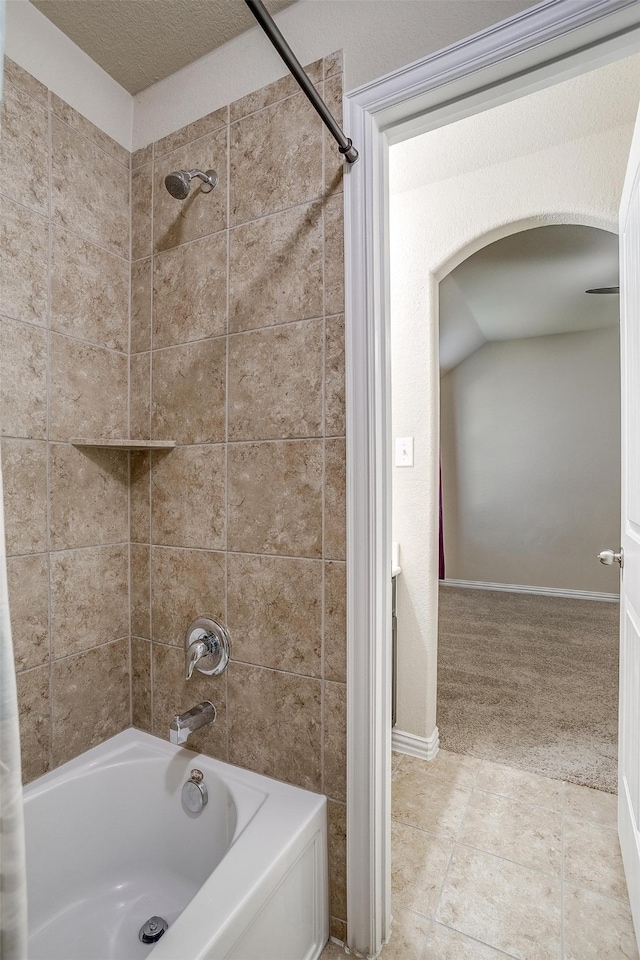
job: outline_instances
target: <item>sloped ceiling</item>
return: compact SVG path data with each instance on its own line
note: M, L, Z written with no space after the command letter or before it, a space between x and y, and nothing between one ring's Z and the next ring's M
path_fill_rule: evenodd
M122 86L134 95L227 42L256 24L255 20L243 0L31 0L39 10ZM271 15L292 4L295 0L264 0Z
M556 225L523 231L489 245L468 258L440 283L440 362L443 375L487 342L581 331L617 325L619 314L619 297L614 295L587 295L586 288L618 285L618 236L605 231L577 225Z

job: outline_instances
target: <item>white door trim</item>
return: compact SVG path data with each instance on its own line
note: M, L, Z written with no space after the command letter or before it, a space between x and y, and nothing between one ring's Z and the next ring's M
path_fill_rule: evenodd
M388 316L387 145L509 99L637 51L638 7L635 0L548 0L457 44L349 93L345 98L345 127L360 153L360 160L349 169L345 181L345 218L347 470L347 880L348 946L358 956L375 957L390 934L390 728L391 524L390 361Z

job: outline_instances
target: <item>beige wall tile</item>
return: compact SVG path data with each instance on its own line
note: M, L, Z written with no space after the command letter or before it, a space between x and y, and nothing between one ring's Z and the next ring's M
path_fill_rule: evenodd
M344 225L343 202L342 194L338 194L325 201L324 213L325 235L325 311L327 315L336 315L344 312Z
M188 244L165 251L154 258L153 343L155 349L226 334L227 306L227 232L220 232ZM204 195L196 202L203 204L207 200Z
M37 213L0 196L0 310L3 315L42 325L47 324L48 286L47 272L48 266L49 222Z
M44 441L13 439L3 439L1 444L4 497L4 514L6 547L8 555L44 552L48 548L47 537L47 446Z
M131 631L132 635L141 638L151 639L151 570L150 547L145 544L130 543L130 549Z
M51 288L51 327L58 332L89 341L98 345L121 351L127 351L129 342L129 265L127 260L112 255L91 243L58 227L53 230Z
M153 144L148 144L148 145L135 151L131 157L131 166L133 170L145 163L152 161L153 157Z
M326 319L325 378L325 436L345 436L345 354L344 329L344 315Z
M131 177L131 256L132 260L148 257L152 251L152 198L153 166L150 162L133 170Z
M184 640L187 626L199 616L211 616L225 623L225 553L153 546L152 551L152 636L154 641L177 646L184 652Z
M129 635L129 622L128 545L122 545L58 552L51 554L51 634L52 656L56 659Z
M333 799L346 802L346 684L324 682L324 792Z
M174 439L180 443L212 443L224 441L226 426L226 339L222 337L153 351L152 435L154 439Z
M151 259L134 261L131 265L131 353L148 351L151 347L152 284L151 279Z
M323 137L325 180L325 194L340 193L343 188L344 169L346 164L343 156L339 151L338 144L328 130L324 128ZM342 77L341 73L337 73L325 80L323 85L324 99L329 109L339 125L343 125L342 103L343 89Z
M79 133L93 142L112 157L128 168L130 164L130 154L128 150L114 140L80 113L52 92L51 97L51 109L54 114Z
M4 78L39 103L46 107L48 103L48 92L47 87L5 55L4 60Z
M321 673L322 565L319 561L228 554L228 627L231 633L233 657L237 660L291 672L319 677Z
M546 960L560 956L560 912L561 896L559 879L532 869L456 844L435 918L442 923L511 955L529 960Z
M329 55L324 58L324 75L325 79L343 72L343 54L341 49Z
M331 562L324 565L325 584L324 589L324 676L326 680L346 682L346 563Z
M132 354L130 358L130 366L129 423L129 436L133 439L151 439L151 351L144 353Z
M233 662L228 667L229 755L230 762L311 790L319 791L321 787L321 682L316 680Z
M127 638L54 662L52 669L53 725L53 753L54 765L59 765L114 735L130 725L130 690L129 639Z
M322 457L321 442L310 440L231 445L229 449L228 482L228 547L235 552L268 553L292 556L320 557L322 548Z
M50 444L50 522L51 548L55 550L124 542L128 539L128 462L126 453L93 449L79 450L67 444Z
M320 317L323 311L323 271L322 258L323 244L322 209L320 203L312 203L279 213L254 222L245 224L230 230L229 278L230 332L237 332L300 319Z
M17 685L18 707L20 719L20 736L23 782L27 783L47 772L50 768L51 730L49 691L49 665L22 673L17 676Z
M132 671L132 726L151 733L152 725L151 688L151 642L141 638L132 637L131 643Z
M0 164L0 192L44 215L48 215L49 197L48 117L46 108L39 106L27 95L9 82L4 85L1 111Z
M150 473L151 455L146 452L136 452L131 454L130 463L130 537L132 542L150 542L151 509L150 486Z
M392 907L394 915L399 906L415 910L430 918L434 915L455 842L449 839L438 837L421 830L393 821L391 825L392 837Z
M219 130L170 153L154 163L154 246L156 251L165 250L191 240L210 235L227 227L227 126ZM218 184L213 191L206 193L193 181L190 194L185 201L178 201L169 194L164 185L165 175L174 170L195 168L206 171L213 168L219 176Z
M256 219L271 213L307 202L320 196L322 189L322 122L304 96L299 94L274 104L231 124L230 163L230 221L233 225Z
M120 163L104 153L101 149L53 116L52 121L52 219L67 228L123 257L129 256L129 174Z
M630 910L627 904L606 897L602 897L569 884L564 884L564 946L566 960L638 960L639 954Z
M307 437L322 435L323 320L310 320L234 336L229 339L229 440L240 440Z
M347 926L345 921L331 916L330 921L330 936L334 938L342 943L346 943L347 931ZM345 954L344 949L336 944L330 941L321 956L324 960L325 955L333 957L333 953L327 954L331 947L341 952L334 954L342 960Z
M49 641L48 637L49 611L48 554L37 554L7 559L8 591L16 669L21 671L45 664L49 658Z
M228 107L224 106L166 136L154 144L154 156L156 160L161 157L185 145L191 141L198 139L217 130L228 123Z
M346 560L346 451L345 440L326 440L325 447L325 504L324 527L324 554L326 558Z
M291 74L286 74L285 76L233 102L230 106L230 118L232 122L287 97L297 94L299 90L297 83ZM304 68L314 85L320 82L323 77L323 62L318 59Z
M54 440L68 440L74 438L124 438L128 432L128 364L126 355L77 341L54 333L51 338L50 438Z
M186 681L184 675L184 652L181 648L152 643L153 668L153 733L165 739L169 739L169 728L174 716L191 708L199 702L207 700L213 703L217 712L216 720L190 736L186 748L227 761L227 714L225 694L225 676L206 676L195 671L191 679Z
M225 543L225 449L223 445L178 446L167 455L154 453L152 472L152 543L173 546L197 547L215 550L224 549Z
M12 320L0 318L0 433L5 436L44 439L46 435L47 407L46 399L47 387L46 369L47 365L47 332L42 328Z
M328 801L327 808L329 870L330 905L331 915L341 919L346 919L346 805L332 801Z

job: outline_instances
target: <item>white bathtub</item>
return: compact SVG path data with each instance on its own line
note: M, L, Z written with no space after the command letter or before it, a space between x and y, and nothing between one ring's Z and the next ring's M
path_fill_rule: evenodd
M131 728L39 779L24 789L30 933L29 960L291 960L317 960L328 937L326 798L193 753ZM209 799L200 815L188 815L181 803L182 786L194 766L203 771ZM154 914L167 920L170 928L156 944L144 945L138 938L139 927Z

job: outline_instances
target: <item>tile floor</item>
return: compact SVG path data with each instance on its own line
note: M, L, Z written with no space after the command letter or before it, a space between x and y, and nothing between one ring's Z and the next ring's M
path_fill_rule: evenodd
M381 955L384 960L542 960L638 960L615 824L617 797L475 758L441 751L432 763L400 754L393 754L392 817L393 876L392 881L393 936ZM337 960L345 955L341 947L329 943L321 960Z

